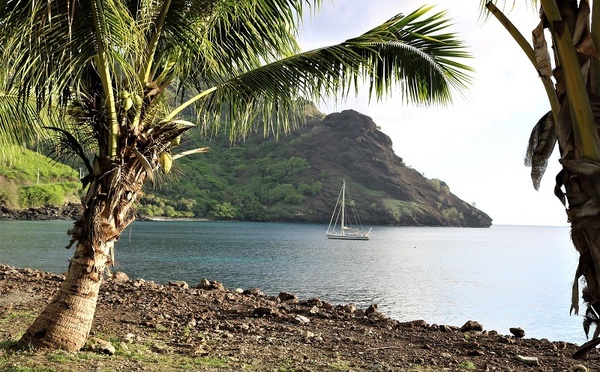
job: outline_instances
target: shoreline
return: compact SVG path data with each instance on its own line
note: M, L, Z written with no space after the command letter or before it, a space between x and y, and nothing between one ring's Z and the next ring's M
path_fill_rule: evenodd
M173 364L189 358L217 358L225 364L225 368L240 369L255 365L257 370L271 370L284 367L309 371L332 370L334 365L343 370L411 370L416 367L434 370L442 368L484 370L519 370L527 368L544 371L567 370L574 366L581 366L587 369L600 369L600 354L597 349L589 351L583 360L572 359L578 345L565 342L523 338L485 330L477 322L469 321L462 326L428 324L425 320L398 322L379 312L375 303L366 309L358 309L351 304L333 305L319 299L301 299L289 292L282 292L277 296L266 296L257 288L228 290L220 283L205 279L195 285L176 280L163 285L141 279L131 281L123 272L105 280L101 289L92 333L109 339L117 346L126 341L126 334L134 334L138 339L127 347L133 351L119 353L102 362L104 366L127 364L134 355L144 359L167 354ZM18 337L52 296L63 279L61 275L0 264L0 341L4 344ZM4 359L10 361L17 357L0 347L0 370ZM137 356L136 348L150 350L146 356ZM40 352L31 363L38 357L47 364L47 354ZM146 370L165 370L152 368L152 363L142 363ZM164 345L162 352L156 344L158 337ZM70 370L77 370L79 365L72 365Z

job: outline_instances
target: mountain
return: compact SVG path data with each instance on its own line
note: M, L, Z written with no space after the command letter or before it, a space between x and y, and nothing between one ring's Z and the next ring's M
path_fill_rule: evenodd
M188 139L183 149L209 145L210 151L205 155L196 155L181 159L178 175L148 192L148 196L142 200L141 214L250 220L328 223L344 178L363 223L373 225L490 227L492 220L488 215L452 194L447 184L440 180L426 178L419 172L407 166L393 151L391 139L377 128L371 118L353 110L344 111L324 116L313 110L306 125L277 139L256 135L233 147L218 141L208 142L195 138Z
M447 184L437 179L429 179L405 164L393 151L391 139L367 116L352 110L325 116L308 103L307 108L307 124L284 136L266 137L259 132L233 146L225 134L208 140L195 131L184 137L178 151L208 146L211 151L178 159L171 174L165 176L159 173L154 184L147 186L139 207L140 217L186 217L256 221L278 221L328 223L344 179L364 225L433 226L489 227L493 221L488 215L452 194ZM17 215L12 212L32 212L22 218L50 218L61 211L43 210L43 206L59 206L75 202L82 196L77 171L52 161L27 149L23 150L12 158L0 158L0 217ZM77 209L66 208L70 217Z

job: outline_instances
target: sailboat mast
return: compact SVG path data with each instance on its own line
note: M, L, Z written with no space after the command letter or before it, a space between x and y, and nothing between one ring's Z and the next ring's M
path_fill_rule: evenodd
M342 197L342 202L341 227L341 231L342 235L345 235L345 179L343 180Z

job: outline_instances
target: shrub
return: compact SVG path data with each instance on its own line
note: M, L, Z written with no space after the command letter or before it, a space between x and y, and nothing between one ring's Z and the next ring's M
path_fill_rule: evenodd
M61 206L64 202L64 192L61 185L36 185L23 187L19 190L19 204L23 207L40 207L48 205L54 205Z

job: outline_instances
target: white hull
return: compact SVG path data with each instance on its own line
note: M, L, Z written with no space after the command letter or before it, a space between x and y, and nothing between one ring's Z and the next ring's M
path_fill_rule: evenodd
M333 233L328 233L327 236L328 239L332 239L351 240L369 240L369 236L368 233L353 234L349 235L344 235Z

